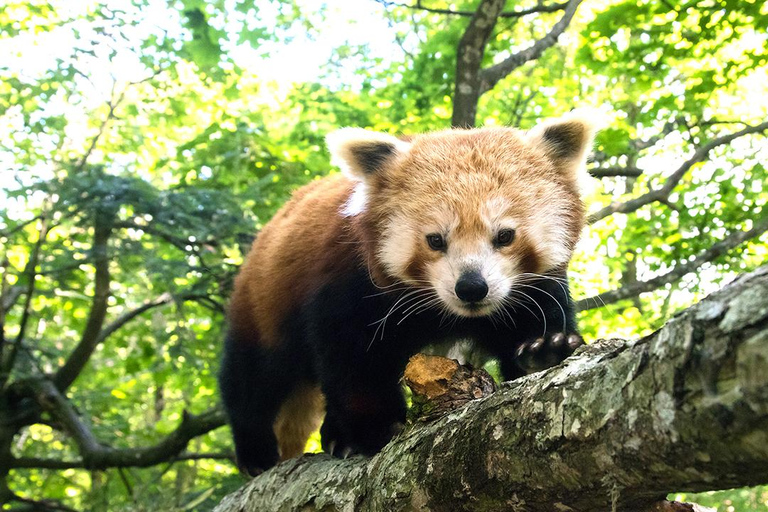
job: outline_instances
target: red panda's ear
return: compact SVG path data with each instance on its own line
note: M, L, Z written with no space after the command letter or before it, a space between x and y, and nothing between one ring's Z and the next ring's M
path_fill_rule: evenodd
M576 110L558 118L546 120L528 132L528 137L533 143L542 147L547 155L556 165L560 170L574 176L584 167L588 155L592 148L595 134L602 123L601 121L602 114L594 110Z
M332 157L332 163L338 166L349 176L359 180L364 180L379 171L392 161L408 152L411 144L401 140L391 135L358 128L342 128L326 136L326 142Z

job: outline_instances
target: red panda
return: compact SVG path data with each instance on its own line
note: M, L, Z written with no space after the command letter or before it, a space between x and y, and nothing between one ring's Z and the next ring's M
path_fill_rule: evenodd
M431 132L404 140L385 134L347 127L329 135L327 141L333 160L344 172L315 181L297 191L259 234L236 280L229 308L229 326L219 379L222 397L233 433L239 467L250 475L268 469L280 460L300 455L310 434L320 426L323 450L335 455L374 454L386 444L405 419L405 405L399 382L407 359L427 344L469 338L499 359L504 379L512 379L560 362L581 344L565 271L586 219L578 184L596 130L589 118L573 114L544 122L527 133L510 127Z

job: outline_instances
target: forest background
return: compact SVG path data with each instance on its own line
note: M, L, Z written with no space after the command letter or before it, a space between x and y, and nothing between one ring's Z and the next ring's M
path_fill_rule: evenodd
M333 172L323 141L325 134L344 125L405 134L458 126L533 126L538 120L580 107L597 107L607 126L598 137L585 191L591 217L570 270L584 337L637 337L649 334L682 309L768 259L768 143L768 4L755 0L507 0L361 0L356 2L207 0L1 0L0 7L0 502L5 510L207 510L244 482L233 464L231 440L218 404L216 382L226 303L234 275L256 232L299 185ZM677 497L731 512L768 510L768 486Z

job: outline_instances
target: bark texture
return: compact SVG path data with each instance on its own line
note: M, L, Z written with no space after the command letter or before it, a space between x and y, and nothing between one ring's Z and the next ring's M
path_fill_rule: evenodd
M745 276L670 320L660 331L636 341L604 340L583 347L560 366L502 385L497 393L473 402L430 423L414 423L373 458L334 459L326 455L309 455L282 463L226 498L215 512L312 510L375 511L574 511L587 512L656 510L668 492L710 490L768 483L768 266Z

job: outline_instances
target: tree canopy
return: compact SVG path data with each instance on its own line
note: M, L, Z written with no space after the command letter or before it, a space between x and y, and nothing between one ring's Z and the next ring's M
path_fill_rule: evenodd
M206 510L243 482L231 460L231 443L218 402L215 380L232 277L258 230L298 186L332 172L323 136L339 126L354 126L405 134L452 127L510 125L528 129L541 119L581 107L595 107L604 119L584 186L591 219L570 269L585 338L647 336L681 309L768 259L768 143L768 5L751 0L552 0L371 0L339 3L316 0L225 0L129 1L5 0L0 11L0 338L0 501L12 510ZM695 498L700 502L739 512L768 507L768 489L757 488Z

